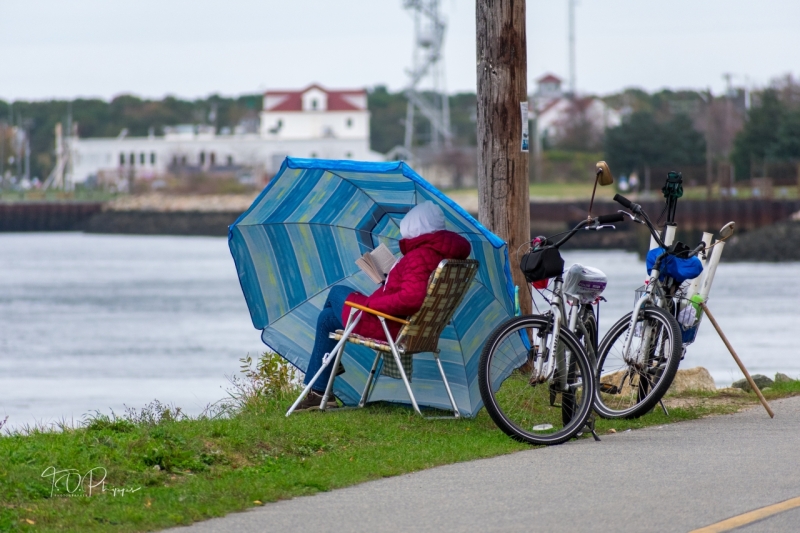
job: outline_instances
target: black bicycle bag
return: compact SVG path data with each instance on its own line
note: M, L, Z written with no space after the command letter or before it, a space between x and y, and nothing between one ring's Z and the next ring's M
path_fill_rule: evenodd
M523 255L520 264L520 268L528 282L532 283L538 281L558 276L563 273L564 261L560 254L559 249L552 246L545 246L528 252Z

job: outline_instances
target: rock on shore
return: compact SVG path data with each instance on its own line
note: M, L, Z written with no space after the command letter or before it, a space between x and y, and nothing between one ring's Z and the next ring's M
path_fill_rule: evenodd
M678 394L687 391L694 391L715 392L717 389L714 381L708 370L703 367L697 367L688 369L679 369L667 393L668 394ZM601 378L601 383L618 384L622 378L623 371L619 371L614 373L605 375ZM625 380L621 394L626 395L630 394L630 380Z
M756 261L767 262L790 261L800 261L800 219L796 220L794 218L732 237L727 243L722 255L723 261Z
M759 389L764 389L773 385L774 381L768 377L760 374L755 374L751 376L754 382ZM748 381L744 378L733 383L732 383L731 387L741 389L747 392L751 392L751 387Z
M697 367L688 369L679 369L667 394L678 394L687 391L694 391L715 392L717 389L714 381L708 370L703 367Z

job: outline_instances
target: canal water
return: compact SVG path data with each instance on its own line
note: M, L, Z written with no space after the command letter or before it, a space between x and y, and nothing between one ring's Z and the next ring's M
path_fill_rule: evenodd
M201 237L91 235L76 233L32 233L24 234L0 234L0 421L8 415L12 428L33 422L78 421L88 412L121 413L127 407L139 408L154 399L179 406L193 415L226 395L227 377L238 373L240 357L262 353L264 347L251 323L225 239ZM708 304L751 372L772 375L778 371L800 377L800 354L797 339L800 334L798 263L772 264L735 263L721 265ZM632 307L634 291L645 279L644 265L635 254L618 251L565 251L567 265L577 262L599 268L608 274L607 303L601 307L601 333ZM720 387L742 377L710 323L705 321L681 368L705 366Z

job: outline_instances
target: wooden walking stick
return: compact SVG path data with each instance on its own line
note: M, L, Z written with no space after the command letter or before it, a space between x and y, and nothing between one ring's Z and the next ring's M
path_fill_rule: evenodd
M704 302L699 305L708 317L744 375L751 387L757 395L761 403L764 407L771 418L774 418L774 413L767 402L759 388L754 381L738 356L732 346L709 310L706 304Z

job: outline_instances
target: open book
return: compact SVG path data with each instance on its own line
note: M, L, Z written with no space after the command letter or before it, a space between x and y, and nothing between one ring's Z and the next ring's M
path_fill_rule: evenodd
M381 243L379 246L370 252L366 253L355 261L356 265L370 277L375 283L379 284L384 282L388 273L392 267L398 260L385 244Z

